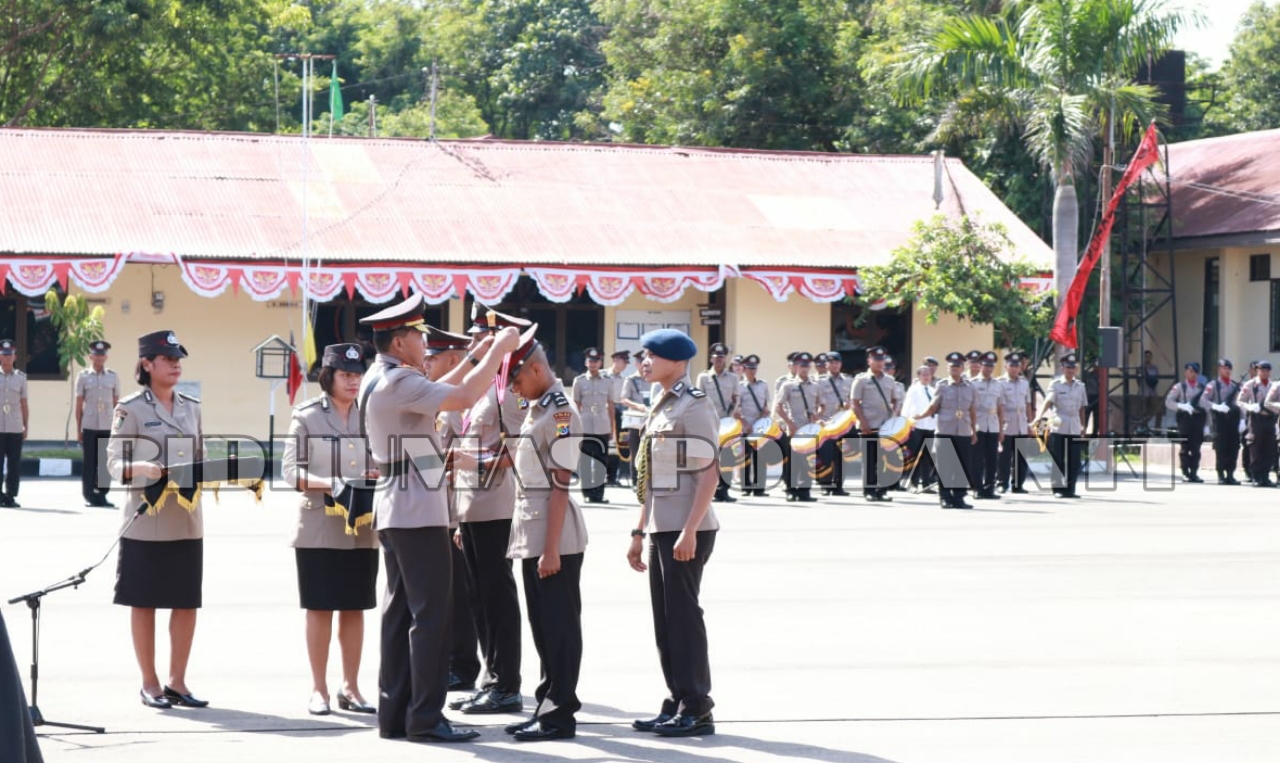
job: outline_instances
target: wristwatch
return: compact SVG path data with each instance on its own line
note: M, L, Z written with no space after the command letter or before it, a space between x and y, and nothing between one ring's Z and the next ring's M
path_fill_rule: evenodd
M635 529L633 528L630 532L630 536L634 538L635 537L644 538L647 534L641 529Z
M465 358L467 360L474 366L478 366L480 364L480 360L470 353L468 353Z

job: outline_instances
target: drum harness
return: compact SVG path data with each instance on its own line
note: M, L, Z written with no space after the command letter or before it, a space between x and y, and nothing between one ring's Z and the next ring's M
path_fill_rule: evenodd
M711 377L717 393L720 403L726 414L727 417L731 412L724 399L718 380L718 374L713 373Z
M753 389L754 382L748 382L745 386L748 392L751 396L758 412L763 414L765 411Z

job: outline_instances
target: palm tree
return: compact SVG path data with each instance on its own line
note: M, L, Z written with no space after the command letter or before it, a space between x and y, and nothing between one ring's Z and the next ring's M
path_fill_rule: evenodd
M933 36L907 51L895 68L895 82L902 101L917 104L940 96L949 102L932 137L939 140L967 135L989 134L994 125L1020 129L1028 151L1051 172L1056 186L1053 210L1053 247L1055 251L1055 279L1060 300L1065 295L1077 268L1079 213L1073 175L1091 171L1096 142L1110 124L1128 131L1161 115L1157 88L1134 82L1140 66L1164 54L1177 31L1188 24L1200 24L1200 14L1187 12L1169 0L1008 0L996 14L952 17Z

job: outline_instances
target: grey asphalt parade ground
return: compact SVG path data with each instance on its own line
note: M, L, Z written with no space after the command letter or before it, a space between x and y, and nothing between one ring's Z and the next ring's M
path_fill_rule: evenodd
M628 490L609 489L610 505L585 508L591 538L583 572L585 654L579 694L584 704L575 741L517 744L500 730L514 716L450 716L483 732L477 743L439 747L378 739L371 716L306 714L310 685L289 535L294 516L292 493L270 492L260 504L241 489L206 498L205 593L187 682L211 707L152 711L140 705L126 609L111 605L114 555L79 588L48 595L44 604L39 705L47 719L106 726L104 736L40 728L42 753L53 763L252 761L622 761L690 763L808 760L843 763L1274 762L1280 758L1280 491L1207 484L1149 484L1127 476L1110 489L1085 491L1082 501L1055 501L1047 492L974 504L974 510L940 510L935 496L895 493L894 503L869 504L856 497L789 505L776 487L769 498L716 505L723 527L704 580L703 602L709 627L718 735L701 739L667 740L631 731L630 719L654 715L664 693L653 640L646 581L624 559L637 508ZM101 558L119 525L116 512L83 507L74 481L28 480L22 486L20 510L0 509L0 596L7 599L64 578ZM23 675L31 655L28 611L20 604L3 609ZM371 701L377 696L377 614L369 612L361 687ZM528 708L539 668L526 627L524 687ZM167 637L158 637L160 677L165 677ZM332 691L340 684L335 644L330 673Z

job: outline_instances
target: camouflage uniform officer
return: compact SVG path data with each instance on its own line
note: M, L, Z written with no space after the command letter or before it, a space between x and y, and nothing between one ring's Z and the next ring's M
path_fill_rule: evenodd
M574 379L571 396L581 416L584 429L578 475L583 496L588 503L605 504L609 501L604 497L607 478L606 466L609 441L612 433L615 386L613 381L601 374L602 354L597 348L588 348L584 354L587 371Z
M694 383L696 387L702 391L713 404L718 421L728 418L737 418L739 402L739 375L725 368L729 349L724 343L716 343L711 345L709 353L711 367L699 374ZM736 500L729 495L729 479L724 478L725 473L732 477L733 459L731 449L727 443L721 454L721 480L718 485L713 501L731 503Z
M1063 485L1054 485L1053 491L1056 498L1080 498L1075 490L1081 466L1083 425L1088 405L1086 387L1076 376L1078 362L1075 354L1071 353L1061 357L1063 375L1053 381L1036 417L1037 421L1044 419L1050 407L1056 412L1055 421L1051 421L1051 432L1049 440L1049 453L1066 479Z
M83 450L82 493L88 507L114 507L106 498L111 477L101 465L100 456L110 435L111 415L120 398L121 384L116 372L105 367L110 343L98 339L89 345L91 367L81 370L77 376L75 384L77 430Z
M964 377L962 367L966 356L958 351L946 355L949 376L938 381L934 399L925 412L925 416L937 415L937 428L933 439L934 451L932 455L940 481L939 495L942 508L973 508L964 499L968 487L973 482L966 473L971 464L970 449L976 442L976 395L972 384Z

